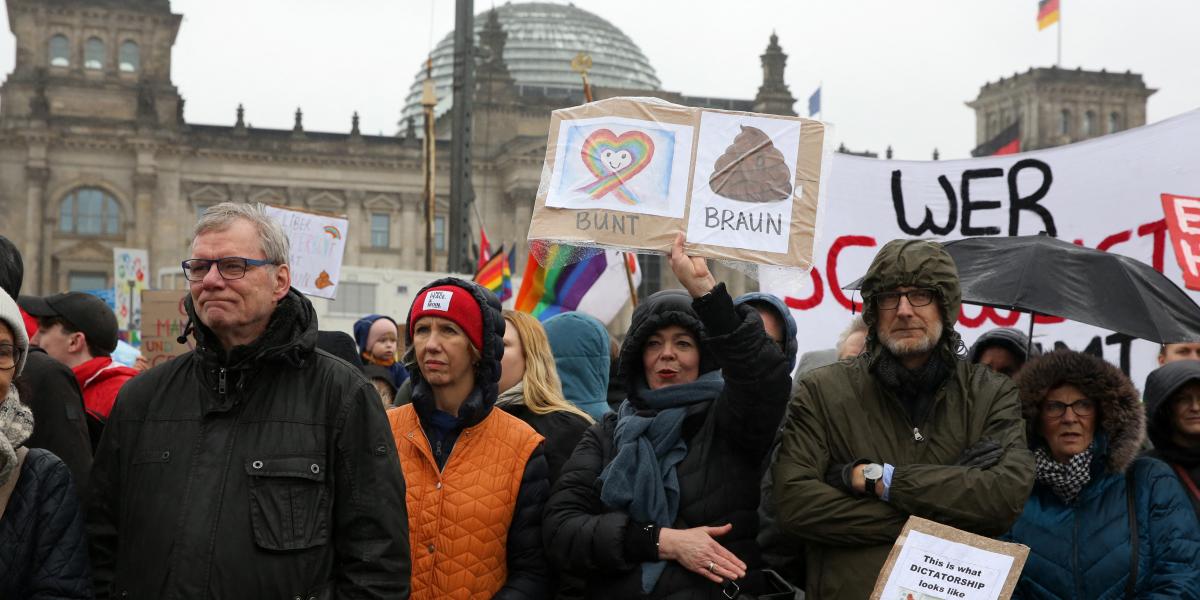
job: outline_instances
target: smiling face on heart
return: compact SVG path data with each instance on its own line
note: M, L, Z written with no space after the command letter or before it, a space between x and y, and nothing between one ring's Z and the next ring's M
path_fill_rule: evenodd
M631 152L627 150L615 150L607 148L600 151L600 162L612 173L618 172L629 166L633 161L633 157Z

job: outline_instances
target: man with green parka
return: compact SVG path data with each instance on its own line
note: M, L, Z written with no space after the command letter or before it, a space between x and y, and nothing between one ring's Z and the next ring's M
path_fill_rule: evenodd
M807 558L807 597L811 600L867 598L891 548L909 515L916 515L981 535L996 536L1007 531L1020 513L1034 482L1034 460L1028 448L1016 389L1010 380L964 360L965 347L954 327L960 311L961 295L955 263L939 243L920 240L893 240L880 249L862 282L863 316L869 328L866 353L813 371L800 380L790 405L777 460L773 466L774 496L781 527L805 543Z

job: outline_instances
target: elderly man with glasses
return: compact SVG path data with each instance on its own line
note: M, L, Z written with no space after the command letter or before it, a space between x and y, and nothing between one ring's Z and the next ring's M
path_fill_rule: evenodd
M410 566L404 485L391 432L374 388L354 367L316 348L317 320L311 303L290 286L287 237L260 205L222 203L207 210L197 224L190 257L181 264L191 287L185 302L196 350L151 369L123 387L96 456L87 521L97 597L262 598L408 598Z
M893 240L880 249L863 281L864 320L868 328L865 352L855 358L812 371L799 380L784 427L781 446L773 467L775 506L781 528L806 543L807 599L866 598L908 516L915 515L990 537L1004 533L1018 517L1033 484L1034 462L1028 447L1016 388L1010 380L964 360L965 347L953 327L959 315L961 296L955 264L939 243L917 240Z

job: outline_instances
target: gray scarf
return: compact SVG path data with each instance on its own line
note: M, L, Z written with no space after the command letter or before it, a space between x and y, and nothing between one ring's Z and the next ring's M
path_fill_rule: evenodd
M19 463L16 450L21 447L33 432L33 417L31 409L20 402L18 393L15 386L10 383L7 395L0 405L0 487L4 486L14 474L16 468Z
M1049 455L1045 447L1040 447L1035 450L1036 470L1036 480L1048 486L1068 505L1073 505L1082 489L1091 479L1092 446L1086 450L1074 456L1065 464L1059 462Z
M511 405L524 405L523 381L518 381L515 385L499 394L494 406L501 407Z
M646 409L638 409L627 399L620 405L614 435L617 454L598 476L601 483L601 500L608 506L626 511L632 521L670 527L677 516L680 490L676 467L687 454L687 446L682 437L682 426L688 407L716 399L725 385L720 371L709 371L693 382L648 390L641 381L635 394ZM647 594L654 588L666 565L664 560L642 563L642 590Z

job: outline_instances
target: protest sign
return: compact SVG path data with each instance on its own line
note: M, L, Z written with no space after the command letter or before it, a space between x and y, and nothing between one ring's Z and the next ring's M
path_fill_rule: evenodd
M327 299L335 299L345 247L348 225L348 220L344 217L270 205L266 209L268 215L281 224L291 244L288 261L293 287L306 294Z
M1030 550L1025 545L1001 542L918 517L912 516L905 524L876 582L871 600L1007 600L1012 595Z
M141 327L141 352L152 367L190 350L190 341L181 345L176 338L182 335L188 319L183 303L187 292L180 290L144 290L141 294L142 322Z
M545 164L529 232L529 239L569 244L667 253L677 233L685 232L686 250L693 255L804 270L812 265L824 170L830 162L825 123L794 117L684 107L649 98L615 98L553 112Z
M149 269L148 252L142 249L113 248L114 270L114 311L117 318L119 338L135 346L139 344L141 325L141 292L147 288L146 273Z
M1126 255L1148 264L1182 287L1184 279L1181 267L1168 253L1168 227L1160 197L1165 193L1200 197L1200 110L1157 123L1067 146L1012 155L953 161L918 162L878 160L835 153L826 187L829 197L822 205L822 224L813 271L803 278L766 273L760 277L761 289L784 298L800 326L799 349L803 352L831 347L851 319L851 307L861 311L861 302L841 287L864 275L878 248L895 238L956 239L969 236L1032 235L1041 232L1090 247ZM1139 387L1156 364L1158 345L1050 316L1037 316L1034 342L1049 350L1061 344L1076 350L1091 348L1124 369ZM969 346L982 333L1001 325L1028 331L1029 314L964 304L957 328ZM1193 299L1200 299L1200 292L1188 292Z

